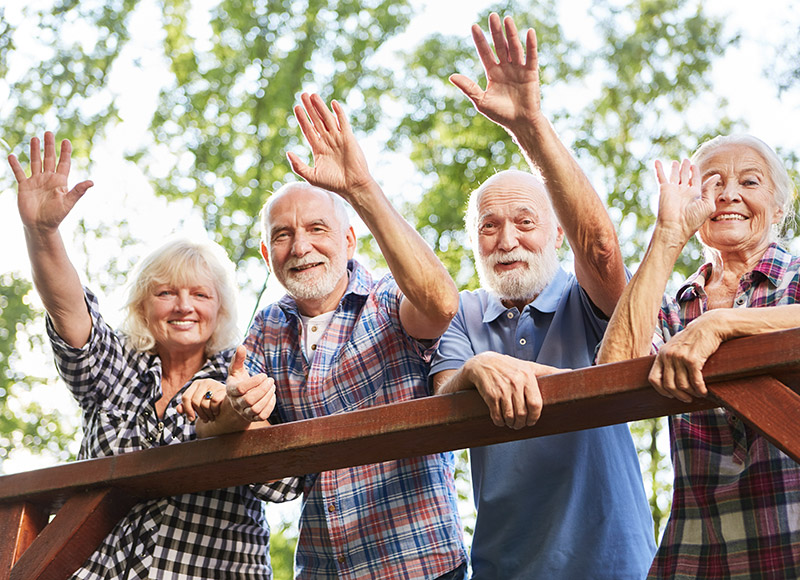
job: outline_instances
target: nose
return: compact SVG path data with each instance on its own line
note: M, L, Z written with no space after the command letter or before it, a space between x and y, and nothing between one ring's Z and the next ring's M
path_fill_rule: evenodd
M193 304L191 299L191 295L188 289L181 289L177 294L177 300L175 304L175 307L178 312L189 312L193 310Z
M292 246L292 254L297 257L301 257L305 255L311 251L312 246L308 237L303 233L299 233L295 235Z
M730 180L720 185L718 185L717 200L730 203L738 201L741 201L741 189L739 183L735 180Z
M515 249L518 245L518 240L515 229L514 227L506 224L501 227L498 239L498 249L506 252Z

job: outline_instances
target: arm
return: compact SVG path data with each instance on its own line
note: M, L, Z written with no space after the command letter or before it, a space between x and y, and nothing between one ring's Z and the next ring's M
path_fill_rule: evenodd
M610 316L626 282L624 266L614 227L600 199L573 157L559 139L549 121L541 112L536 34L532 29L527 32L525 53L513 21L509 16L501 23L498 14L491 14L489 25L499 63L479 26L473 25L472 35L487 77L487 86L485 92L473 81L462 75L453 75L450 80L469 98L479 112L508 131L523 150L531 165L541 171L556 213L575 255L576 278L597 307Z
M784 330L800 326L800 303L766 308L721 308L707 311L690 323L661 348L650 372L649 379L659 393L665 396L688 402L694 397L705 397L708 393L702 374L704 364L723 342L734 338Z
M30 259L34 283L57 333L68 345L79 348L85 345L90 335L92 324L85 302L82 286L76 270L69 259L58 228L75 204L92 185L92 181L83 181L70 190L66 189L71 162L71 143L66 140L62 141L60 156L56 162L54 133L46 132L44 138L44 161L41 157L39 138L33 137L30 144L31 176L27 178L20 163L14 155L10 155L8 160L18 184L18 207L24 230L27 249Z
M312 150L314 162L313 169L304 163L294 153L287 153L294 172L313 185L336 193L350 203L373 235L403 295L400 310L400 318L406 332L416 339L434 339L439 337L447 328L458 307L458 294L455 284L432 250L419 235L398 213L369 172L366 161L340 105L333 100L331 112L319 96L302 94L303 107L295 106L295 113L302 131Z
M474 356L466 361L460 369L441 371L433 376L434 394L443 394L456 392L473 388L477 389L489 409L492 422L498 426L506 426L517 429L535 424L541 414L542 400L538 385L537 377L561 371L556 368L489 351Z
M669 179L665 174L661 163L656 161L656 175L660 188L658 217L652 238L641 265L625 289L607 328L598 356L598 363L607 363L648 355L650 351L652 334L656 324L664 290L676 260L688 240L714 210L714 202L707 187L717 176L712 176L701 186L697 168L684 159L682 164L673 161Z

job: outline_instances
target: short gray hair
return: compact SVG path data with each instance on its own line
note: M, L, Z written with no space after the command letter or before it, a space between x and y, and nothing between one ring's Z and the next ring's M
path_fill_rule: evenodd
M269 233L270 229L269 214L272 205L278 198L292 190L301 190L316 191L326 195L331 199L334 207L334 213L342 228L346 230L350 226L350 222L347 203L338 195L305 182L290 182L283 185L270 196L263 206L260 212L260 217L262 240L268 247L269 243Z
M760 154L766 163L765 172L774 187L773 195L778 206L782 211L781 221L777 225L777 231L782 231L787 222L793 219L793 202L795 194L795 188L783 162L771 147L761 140L751 135L745 134L734 134L723 136L717 136L701 144L692 156L691 162L698 166L709 156L724 146L732 145L748 147Z
M212 355L237 345L241 340L241 334L237 326L237 315L238 289L235 277L235 267L221 246L208 239L193 239L176 235L142 259L135 267L129 283L128 297L124 306L125 317L120 330L129 338L134 349L140 352L154 351L156 343L144 314L144 302L154 287L160 284L194 285L199 274L205 274L213 281L220 305L216 326L205 348L206 355Z
M542 177L538 172L528 172L515 169L507 169L494 174L485 180L479 187L472 191L469 197L466 211L464 219L465 227L471 244L474 246L477 240L479 215L478 210L480 199L486 189L497 181L504 178L514 176L524 179L533 179L539 182L546 191L546 187ZM548 195L545 195L554 226L557 227L558 221Z

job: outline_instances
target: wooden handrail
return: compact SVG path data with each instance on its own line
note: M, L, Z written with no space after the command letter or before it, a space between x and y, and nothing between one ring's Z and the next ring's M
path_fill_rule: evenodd
M705 365L704 374L712 396L689 404L659 396L646 381L652 357L555 374L539 379L544 406L541 419L536 425L518 430L497 427L489 420L487 408L475 391L425 398L223 436L0 477L0 509L28 504L45 513L53 513L73 497L110 490L132 501L224 487L394 459L578 430L729 404L796 459L800 460L800 434L776 425L761 427L771 415L759 397L758 384L770 391L770 397L781 395L782 424L800 425L800 397L790 387L800 384L800 328L771 334L742 338L724 344ZM62 577L57 575L17 576L17 570L26 558L24 553L8 577L3 575L4 558L0 555L0 578ZM760 381L738 381L750 377L760 377ZM742 391L741 385L754 385L753 389ZM0 543L3 539L3 524L0 520ZM26 571L37 570L31 563Z

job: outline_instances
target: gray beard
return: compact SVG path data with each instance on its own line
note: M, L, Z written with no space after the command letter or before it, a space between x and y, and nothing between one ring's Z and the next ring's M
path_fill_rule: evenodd
M554 278L559 267L558 257L555 249L549 245L538 252L518 249L507 253L495 252L488 256L481 256L476 253L476 267L482 287L497 295L501 300L520 301L531 301L541 293ZM494 268L497 263L503 261L522 261L527 263L528 267L519 271L498 273Z
M297 276L285 276L282 283L288 294L295 299L304 300L319 300L324 298L333 293L342 276L346 275L347 269L347 259L341 260L338 255L325 263L325 272L315 278L307 279L301 275Z

